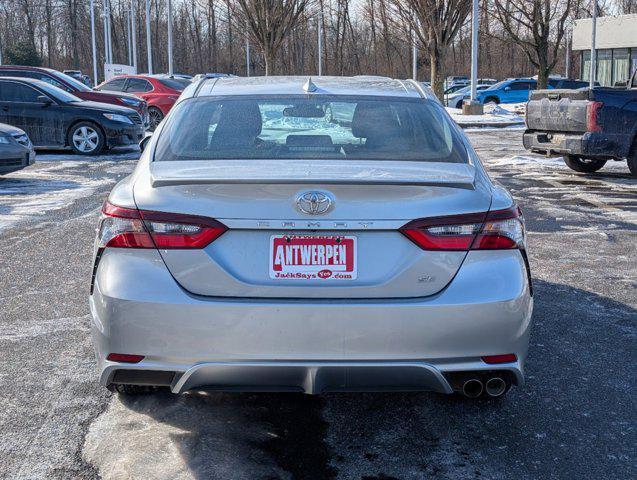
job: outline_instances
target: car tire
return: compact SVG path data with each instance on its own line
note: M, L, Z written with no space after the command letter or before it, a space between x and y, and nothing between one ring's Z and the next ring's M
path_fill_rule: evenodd
M588 159L580 156L574 155L569 155L564 157L564 160L567 166L573 170L582 173L591 173L595 172L599 170L606 164L607 160L597 159Z
M633 143L630 153L627 158L627 164L632 176L637 177L637 137Z
M492 103L499 104L500 102L498 98L490 96L491 97L487 97L484 101L484 104Z
M456 107L458 109L462 109L463 104L463 100L461 100L457 102Z
M69 130L67 137L67 143L76 154L85 155L98 155L103 151L106 145L105 137L100 127L92 122L80 122L73 125Z
M148 111L149 121L149 126L147 130L154 131L162 120L163 120L164 116L161 110L155 107L149 107Z

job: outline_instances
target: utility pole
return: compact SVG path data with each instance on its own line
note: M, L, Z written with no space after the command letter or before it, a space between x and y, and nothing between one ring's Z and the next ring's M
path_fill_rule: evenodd
M323 47L322 39L323 33L322 27L323 21L323 13L321 13L317 20L318 22L318 26L317 31L318 37L317 41L318 45L318 75L321 76L323 68L323 53L322 55Z
M97 86L98 82L97 73L97 61L96 38L95 23L94 4L94 0L90 0L90 10L91 32L92 51L93 75L93 85Z
M246 76L250 78L250 47L249 40L250 39L246 38Z
M131 0L131 16L132 50L132 56L133 66L135 70L135 73L137 73L137 67L138 69L137 60L137 48L136 25L136 9L134 8L136 5L136 0Z
M597 0L592 0L593 4L592 22L591 43L591 55L589 79L589 87L594 88L596 69L596 33L597 11Z
M150 0L145 0L146 14L146 31L147 49L147 53L148 73L153 74L152 54L151 37L151 32L150 9Z
M168 73L171 77L174 73L173 64L173 36L172 13L172 0L168 0Z

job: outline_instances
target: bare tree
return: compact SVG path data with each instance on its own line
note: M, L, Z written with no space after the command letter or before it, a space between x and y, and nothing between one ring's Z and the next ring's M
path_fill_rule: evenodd
M243 23L252 41L260 47L264 58L265 66L265 75L270 75L274 73L275 69L276 56L286 37L296 25L299 19L308 6L311 0L237 0Z
M471 9L471 0L392 0L396 11L406 24L416 35L419 42L429 54L430 60L430 74L431 84L435 94L442 99L444 92L445 66L444 59L458 32L467 19Z
M568 19L575 1L571 0L494 0L496 16L508 38L521 47L531 63L537 69L538 81L538 88L546 88L549 76L558 61L558 53L562 45Z

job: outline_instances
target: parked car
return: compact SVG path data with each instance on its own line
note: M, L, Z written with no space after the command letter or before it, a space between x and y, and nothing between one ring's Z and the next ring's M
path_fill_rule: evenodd
M83 82L84 77L81 71L82 70L64 70L62 73L76 79L77 80Z
M141 118L135 110L110 104L84 101L61 89L43 81L28 78L0 77L0 122L12 125L25 131L35 146L51 148L69 147L76 153L87 155L97 155L106 148L136 144L144 137L144 129Z
M4 174L19 170L31 165L35 162L36 155L32 144L26 133L20 129L6 124L0 123L0 174Z
M195 83L199 81L204 78L212 78L231 77L235 77L236 75L224 73L206 73L204 74L198 74L194 76L191 80L192 83Z
M471 86L466 86L459 89L448 95L445 95L444 101L446 106L459 109L462 108L463 101L470 98ZM477 85L476 87L477 91L485 90L491 86L489 85Z
M453 84L446 88L443 92L445 96L450 95L461 89L465 88L468 85L465 83L456 83L458 84Z
M148 103L149 123L149 129L154 130L164 117L169 112L181 93L187 86L191 84L190 80L166 75L122 75L109 80L96 87L96 90L103 92L125 92L136 95Z
M527 105L526 121L527 129L523 137L524 147L530 150L552 156L563 156L566 164L572 169L578 172L591 173L599 170L610 160L627 161L632 176L637 176L637 69L633 74L629 85L623 88L598 87L575 90L541 90L533 93Z
M446 89L455 84L458 85L466 85L470 83L470 79L466 76L448 76L445 80L444 84L445 88Z
M151 386L169 386L175 394L193 389L325 392L349 390L432 390L444 393L461 392L470 397L496 397L523 383L533 302L521 213L510 194L490 179L466 136L456 127L436 98L412 81L370 78L253 77L202 79L196 88L186 90L145 148L133 176L118 182L104 205L97 235L90 295L93 337L98 360L101 384L122 393L136 393ZM348 127L331 125L325 113L332 102L355 104L352 121Z
M94 90L78 80L58 71L46 68L25 66L0 66L0 77L5 76L33 78L43 81L62 89L83 100L91 101L110 104L131 108L137 111L143 120L144 124L148 125L148 112L146 102L138 98L134 95L125 93L117 93L99 92Z
M482 91L478 94L476 99L484 104L491 103L523 103L528 101L530 92L537 89L537 80L532 78L514 78L501 81ZM548 89L559 88L563 88L574 89L588 86L588 82L563 78L549 78L548 83Z
M485 85L493 85L498 82L496 79L490 78L478 78L477 81L478 84Z

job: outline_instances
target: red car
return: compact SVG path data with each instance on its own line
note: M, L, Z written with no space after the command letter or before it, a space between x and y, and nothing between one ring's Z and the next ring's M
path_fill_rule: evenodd
M189 80L166 75L123 75L114 78L97 86L95 90L114 92L123 92L132 93L145 100L148 104L149 120L149 130L154 130L164 117L170 110L184 89L191 83Z
M60 88L70 93L83 100L93 101L121 106L131 108L139 113L145 125L148 125L148 111L146 102L131 94L102 92L92 89L81 82L65 74L55 70L41 67L21 66L11 66L5 65L0 67L0 76L23 77L41 80Z

